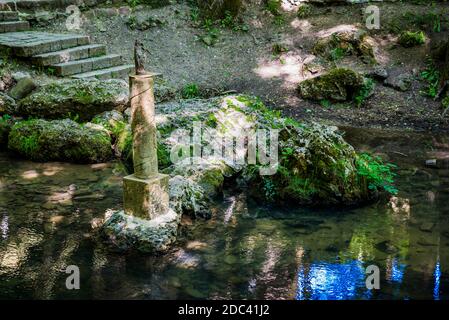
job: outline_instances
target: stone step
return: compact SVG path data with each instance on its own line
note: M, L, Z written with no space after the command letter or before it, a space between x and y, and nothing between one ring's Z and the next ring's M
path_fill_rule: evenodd
M81 79L99 79L122 78L127 78L130 73L135 71L134 70L134 65L120 65L122 66L118 66L99 70L73 75L72 78Z
M19 20L19 16L17 11L0 11L0 22L11 21L17 21Z
M88 72L91 71L118 66L122 63L121 55L111 54L98 57L66 62L58 64L51 65L50 68L54 69L54 74L58 76L65 76Z
M32 57L32 62L39 66L48 66L65 62L78 60L106 55L106 45L93 44L92 45L88 45L71 48L53 52L36 55Z
M0 33L5 33L14 32L25 31L29 29L30 27L28 22L26 21L7 21L3 22L0 22Z
M24 32L16 32L0 34L0 49L10 49L13 55L21 57L29 57L40 54L57 51L79 46L88 45L90 41L88 36L73 34L55 34L43 32L31 31Z

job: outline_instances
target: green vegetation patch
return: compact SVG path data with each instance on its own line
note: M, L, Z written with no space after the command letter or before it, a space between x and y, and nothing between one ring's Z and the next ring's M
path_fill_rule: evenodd
M415 31L417 32L411 31L405 31L399 36L398 41L398 43L404 47L412 47L424 44L426 40L426 36L424 32L422 31Z

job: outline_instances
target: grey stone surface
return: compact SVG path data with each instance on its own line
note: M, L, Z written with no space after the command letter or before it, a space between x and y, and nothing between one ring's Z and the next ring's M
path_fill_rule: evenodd
M32 31L28 31L24 32L13 32L0 34L0 47L12 49L12 54L22 57L30 57L34 55L56 51L78 46L89 44L90 40L88 36L72 34L56 34L44 32Z
M14 87L10 90L9 95L13 98L17 100L23 99L24 98L28 95L34 90L35 90L37 86L36 84L31 77L25 77L21 79L20 79Z
M63 50L47 53L36 55L32 57L33 63L40 66L46 66L77 60L95 57L101 56L106 54L106 49L105 45L95 44L80 46Z
M170 209L167 213L151 220L146 220L127 215L122 211L112 213L106 220L102 228L102 233L113 246L118 249L124 251L135 250L146 253L163 253L167 251L172 244L176 241L178 226L180 222L181 215Z
M128 76L130 74L134 72L134 65L124 65L120 66L108 68L107 68L84 73L77 74L72 76L72 78L81 79L97 79L120 78L124 78Z
M85 72L89 72L95 70L117 66L122 63L121 56L119 55L112 54L98 57L84 59L80 60L70 61L58 64L52 65L50 66L55 70L55 74L59 76L66 76Z
M20 31L24 31L29 29L29 23L26 21L3 21L5 22L0 22L0 33L16 32Z
M126 214L144 219L151 220L167 212L169 208L169 197L168 193L169 175L157 174L147 179L141 179L131 175L124 178L123 186L124 190L124 209Z

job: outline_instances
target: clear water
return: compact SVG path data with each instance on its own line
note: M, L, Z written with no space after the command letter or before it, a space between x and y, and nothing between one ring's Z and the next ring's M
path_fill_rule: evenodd
M0 298L83 299L296 299L449 299L449 168L429 169L422 164L435 151L440 157L449 154L449 140L447 136L385 131L346 129L348 139L357 149L379 153L400 166L397 184L400 199L395 206L382 201L361 208L349 209L310 210L303 208L278 209L261 206L247 198L244 193L225 194L223 201L217 201L214 218L207 221L184 218L179 245L166 255L157 257L138 254L122 254L111 252L91 231L96 218L101 217L108 208L117 209L121 206L121 178L125 174L118 163L99 165L78 165L58 163L41 164L15 159L5 153L0 153ZM76 292L65 289L66 265L78 265L81 272L81 289ZM367 290L365 284L365 267L374 264L380 268L381 277L380 290Z

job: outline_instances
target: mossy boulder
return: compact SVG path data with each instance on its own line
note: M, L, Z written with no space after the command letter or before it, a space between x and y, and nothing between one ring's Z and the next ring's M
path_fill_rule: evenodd
M329 60L337 60L350 55L359 56L365 63L376 63L376 58L375 53L377 46L373 38L369 37L365 30L355 29L350 29L348 30L336 32L326 37L321 38L317 41L312 50L314 54L319 55Z
M18 103L17 114L26 117L35 117L49 119L76 118L82 121L89 121L96 115L106 111L114 110L114 109L123 111L128 104L129 94L128 84L124 81L115 79L109 80L84 80L74 79L67 81L56 81L43 86Z
M364 77L351 69L343 68L335 68L328 72L319 76L304 81L299 84L298 89L299 93L303 98L318 101L322 100L341 101L350 101L356 96L363 87L365 82Z
M353 205L368 200L376 194L377 188L368 188L369 180L359 174L358 160L359 156L345 140L336 128L317 124L299 123L291 119L281 117L279 113L268 109L256 98L244 96L232 96L228 97L166 103L158 105L159 115L157 119L161 140L169 152L174 150L177 156L182 149L182 156L163 171L173 177L180 176L188 180L184 185L189 186L193 183L197 198L191 196L193 191L180 198L190 200L181 207L190 208L200 201L207 203L207 197L219 195L225 181L229 179L236 179L240 186L246 186L254 197L262 198L276 202L296 201L297 204L312 205ZM235 158L218 153L209 154L203 152L201 158L195 156L194 148L196 144L192 139L192 124L201 125L202 134L201 147L223 151L226 141L253 136L258 129L279 131L278 161L274 164L253 164L246 162L237 162ZM242 154L247 156L245 146L235 144L234 155Z
M36 161L65 161L79 163L92 163L103 162L111 159L112 155L111 139L109 133L101 126L90 123L81 125L69 119L49 121L39 119L20 122L14 125L9 134L8 148L13 151L29 159Z
M0 116L0 150L6 148L8 143L8 137L12 127L14 123L13 119L7 116Z
M7 114L13 114L15 111L16 107L16 103L14 99L9 96L5 94L0 92L0 115Z
M405 31L400 34L400 35L398 39L398 43L404 47L412 47L424 44L426 41L426 36L424 32L422 31L415 31L417 32L411 31Z

